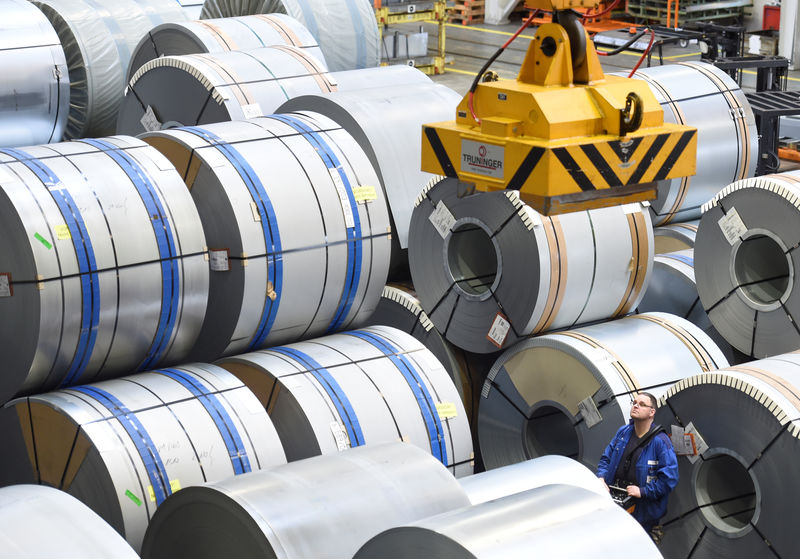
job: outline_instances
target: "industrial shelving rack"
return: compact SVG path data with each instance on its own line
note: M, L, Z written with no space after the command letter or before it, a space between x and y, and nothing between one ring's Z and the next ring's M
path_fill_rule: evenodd
M390 2L383 0L374 0L374 8L379 30L379 39L383 42L383 30L389 25L403 23L430 22L438 24L438 42L436 54L432 56L409 58L395 58L382 61L381 65L404 63L413 66L427 74L443 74L445 64L445 25L448 14L447 0L410 1Z

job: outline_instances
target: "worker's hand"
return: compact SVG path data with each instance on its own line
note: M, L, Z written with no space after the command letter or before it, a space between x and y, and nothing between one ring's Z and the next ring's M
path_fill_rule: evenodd
M603 483L606 489L606 490L610 492L610 489L608 485L605 481L604 478L600 477L597 479L600 479Z
M630 485L626 487L627 493L630 496L632 496L636 498L641 498L641 491L639 487L634 485Z

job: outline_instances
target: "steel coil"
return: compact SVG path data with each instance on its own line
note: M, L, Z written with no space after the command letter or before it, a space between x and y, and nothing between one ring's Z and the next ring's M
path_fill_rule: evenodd
M11 401L0 412L0 432L5 442L5 458L0 470L0 480L6 483L38 483L54 486L76 497L96 512L138 550L150 518L168 496L185 487L222 479L286 462L279 439L265 411L249 389L226 371L212 365L196 364L140 374Z
M196 20L200 19L202 8L205 0L178 0L178 2L190 20Z
M402 440L415 445L432 454L457 476L469 475L473 472L471 436L466 414L450 377L433 355L415 338L394 328L383 326L370 327L221 360L219 365L236 375L251 388L267 410L280 435L288 461L341 451L348 448Z
M672 384L690 375L727 366L726 358L706 334L685 319L663 313L646 313L574 330L544 335L518 343L500 356L487 377L479 409L478 432L481 454L486 468L490 469L547 454L570 456L595 470L604 449L620 426L627 422L632 396L643 389L659 397Z
M287 14L302 23L318 41L332 71L358 69L378 66L380 59L380 42L376 19L372 3L368 0L327 0L323 2L311 0L206 0L201 13L201 19L220 18L258 14L281 13Z
M638 307L638 312L664 312L682 317L698 327L710 337L725 356L729 363L735 364L742 361L743 355L732 348L714 327L700 301L695 281L693 249L679 251L655 255L651 281Z
M203 361L350 328L362 324L374 310L386 279L390 256L389 213L377 177L364 152L348 133L324 117L311 121L301 116L278 115L268 118L165 131L144 135L144 139L163 152L185 177L206 232L212 263L209 304L191 359Z
M101 3L97 0L32 0L52 23L66 55L69 75L70 91L69 97L70 107L65 133L65 138L97 137L114 133L116 119L125 85L131 54L139 40L153 27L165 22L184 21L188 18L175 0L117 0Z
M129 80L140 67L151 60L162 56L249 50L269 46L283 45L292 46L304 51L321 63L322 67L327 68L324 57L315 39L301 23L291 17L281 14L257 15L210 20L167 23L155 27L142 38L133 53L128 73Z
M452 118L462 97L447 87L428 82L410 86L362 89L294 98L282 105L277 113L308 112L321 114L335 121L357 139L378 172L391 210L395 233L400 249L408 249L408 230L415 199L434 175L421 171L421 126L426 123L444 121ZM407 254L402 259L407 269Z
M310 458L248 475L183 490L171 497L159 508L148 529L142 551L143 559L166 559L184 555L200 559L226 557L265 557L284 559L350 557L369 539L385 529L467 505L469 501L455 479L431 456L410 444L395 443L362 447L335 454Z
M670 496L668 510L663 520L664 538L660 548L668 559L688 558L701 559L723 557L735 559L757 557L800 557L800 541L794 532L793 521L800 481L792 474L794 461L800 451L800 356L795 352L688 378L671 387L661 400L655 421L693 435L699 456L678 456L680 482Z
M404 559L410 557L435 557L439 559L522 559L534 557L617 559L627 551L646 558L654 559L662 557L652 540L633 518L609 498L578 487L565 485L549 485L488 502L444 513L385 531L368 541L355 555L353 559Z
M649 212L638 204L544 217L522 202L517 191L510 190L459 197L457 179L445 179L425 189L418 199L412 215L409 239L409 260L412 277L423 307L436 327L451 343L473 352L488 353L504 348L529 335L626 314L636 307L646 287L653 260L653 238Z
M209 276L203 229L196 210L179 174L157 150L132 137L114 137L0 151L0 263L0 313L17 318L0 325L0 351L6 358L0 381L0 402L16 394L38 392L178 362L185 358L199 334L206 307Z
M585 466L572 459L556 455L547 455L461 478L459 482L466 492L472 505L476 505L536 488L548 485L559 484L575 486L608 498L610 497L609 492L603 481Z
M699 219L682 223L672 223L654 228L654 233L655 253L660 254L681 251L688 249L693 249L695 241Z
M4 559L49 559L56 557L63 559L139 559L137 555L125 540L94 512L79 501L64 492L49 487L33 485L17 485L0 488L0 541L2 545Z
M664 121L697 127L697 169L695 175L658 182L658 197L651 205L654 225L661 225L673 221L686 221L700 218L702 205L730 182L754 176L758 154L758 135L754 115L744 94L735 81L723 71L710 64L699 62L682 62L675 64L651 67L637 71L633 77L647 82L664 110Z
M796 226L800 212L800 170L733 182L704 205L695 247L695 271L698 293L711 321L723 337L739 351L757 358L766 357L797 349L800 345L800 331L797 325L800 318L800 289L794 290L795 273L800 265L800 251L794 250L800 242L800 229Z
M66 58L58 38L51 24L40 10L26 0L1 0L0 9L4 19L3 31L0 37L0 68L3 78L0 88L0 147L10 147L57 142L62 138L69 108L69 82Z

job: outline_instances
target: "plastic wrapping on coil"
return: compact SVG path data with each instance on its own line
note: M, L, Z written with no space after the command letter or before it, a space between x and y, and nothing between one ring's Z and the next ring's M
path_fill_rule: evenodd
M421 171L421 126L426 123L443 121L451 118L461 97L449 88L428 82L401 87L372 88L293 98L277 109L279 113L302 112L318 113L330 118L346 129L357 140L369 157L379 175L389 203L394 225L393 229L400 249L408 249L408 230L415 199L434 175ZM407 269L407 254L403 255L397 265Z
M699 219L682 223L672 223L660 226L654 228L654 232L655 254L659 254L682 251L688 249L693 249L695 241Z
M66 559L139 559L137 555L127 542L93 511L72 496L53 488L35 485L17 485L0 488L0 538L2 542L4 559L48 559L54 557ZM42 532L43 523L46 527L46 534Z
M5 356L4 371L0 378L0 401L6 402L12 395L39 392L178 362L186 358L199 333L207 303L209 275L203 226L180 175L158 151L134 138L122 136L0 151L0 313L17 318L0 324L0 350Z
M299 115L276 115L266 118L171 130L144 135L143 139L162 151L184 177L206 232L211 261L209 305L201 331L191 355L192 360L209 361L220 357L357 327L373 312L385 283L390 258L389 213L378 179L363 150L347 132L323 117L312 120Z
M430 351L410 335L388 326L373 326L362 329L223 359L218 364L233 373L252 389L268 412L279 433L288 461L292 461L317 455L335 453L348 448L402 440L417 446L430 453L457 477L473 474L472 444L468 420L452 380Z
M357 69L378 66L380 59L380 43L376 19L372 3L368 0L327 0L323 2L311 0L206 0L201 13L201 19L218 18L256 14L285 13L301 22L318 41L332 71Z
M301 23L291 17L281 14L269 14L227 18L210 20L167 23L155 27L144 36L134 50L128 72L128 80L145 63L162 56L246 50L278 45L292 46L306 52L321 63L322 67L328 68L324 56L315 39Z
M70 86L70 106L65 138L76 138L108 135L114 133L116 119L125 85L130 57L137 43L152 27L167 22L187 21L187 17L176 0L117 0L101 3L97 0L33 0L51 22L57 33L67 58Z
M26 0L1 0L0 7L4 20L3 30L0 36L0 71L3 77L0 87L0 147L39 144L60 141L64 132L69 108L70 87L66 60L64 51L52 26L40 10Z
M795 534L794 515L800 483L792 468L800 450L800 356L793 352L685 379L669 389L660 402L655 421L674 433L681 442L692 435L688 445L678 450L679 484L670 495L667 513L662 519L664 537L660 547L666 559L692 559L768 557L800 557L800 541Z
M738 350L753 357L766 357L797 349L800 345L800 289L795 289L796 275L800 265L800 229L796 226L800 211L800 170L736 181L721 191L704 206L695 244L695 271L698 293L711 321L723 337Z
M435 459L412 444L396 443L361 447L334 454L310 458L247 475L180 491L159 508L148 529L142 551L142 559L169 559L183 555L203 559L217 559L221 557L271 557L277 559L324 557L352 557L361 545L383 530L468 505L469 501L453 476Z
M651 204L654 225L660 225L675 221L686 221L700 218L702 205L728 184L734 181L754 176L758 154L758 133L753 113L743 91L729 75L712 65L701 62L681 62L674 64L639 69L633 77L647 82L663 108L665 122L683 124L697 128L697 171L695 175L658 182L658 197Z
M610 498L578 487L566 485L548 485L484 503L444 513L385 531L370 540L355 554L354 559L428 557L452 559L552 557L589 557L601 559L617 559L627 550L634 550L638 558L658 559L662 557L653 541L632 516L613 502Z
M582 328L543 335L518 343L500 356L487 377L479 409L478 433L482 458L487 470L548 454L556 454L571 457L594 469L604 450L620 426L626 423L633 395L640 391L647 391L658 397L674 383L690 375L728 366L725 357L708 336L688 321L666 313L647 313Z
M412 277L423 307L434 324L455 345L479 353L494 352L532 334L626 314L635 308L646 287L653 260L653 239L649 213L640 203L546 217L539 214L521 200L518 191L499 191L459 197L457 179L444 179L427 187L418 198L412 216L409 239L409 260Z
M186 487L245 473L286 462L279 439L266 413L250 390L231 374L213 365L195 364L141 374L10 401L0 412L0 433L4 441L4 457L0 480L5 483L38 483L53 486L76 497L96 512L138 550L150 518L167 497Z

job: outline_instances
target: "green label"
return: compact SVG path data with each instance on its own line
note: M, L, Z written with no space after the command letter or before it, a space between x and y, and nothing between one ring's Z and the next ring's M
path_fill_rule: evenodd
M52 249L52 244L49 242L42 236L38 233L35 233L34 236L37 240L41 242L47 249Z
M125 495L131 500L138 506L142 506L142 501L133 493L129 490L126 490Z

